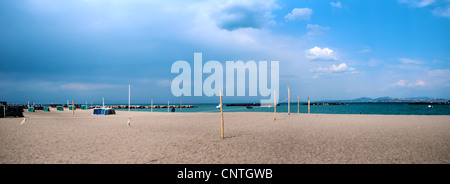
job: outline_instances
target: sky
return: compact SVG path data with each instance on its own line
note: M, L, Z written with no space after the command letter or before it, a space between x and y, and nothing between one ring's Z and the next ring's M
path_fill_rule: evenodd
M171 93L171 81L180 74L171 73L171 65L178 60L188 61L193 69L194 52L202 52L203 62L214 60L224 64L228 61L279 61L279 72L280 100L287 98L287 85L293 98L299 96L303 102L308 96L313 100L340 100L367 97L375 98L387 96L396 98L415 97L450 98L450 0L342 0L338 1L320 0L279 1L273 0L264 1L252 0L237 1L229 0L192 1L140 0L1 0L0 6L0 101L11 103L64 103L72 99L79 103L101 103L104 96L106 103L128 103L128 85L131 84L131 103L166 103L170 101L178 103L180 99ZM182 97L184 103L218 103L218 97ZM226 102L259 101L260 97L223 97Z

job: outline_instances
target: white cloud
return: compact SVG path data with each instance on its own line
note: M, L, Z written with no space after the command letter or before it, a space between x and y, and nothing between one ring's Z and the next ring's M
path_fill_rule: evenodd
M432 4L435 3L435 0L398 0L399 3L402 3L410 5L412 7L417 7L419 8L427 6Z
M313 10L309 8L294 8L291 13L287 14L284 18L290 20L310 20L311 15L313 14Z
M307 24L306 28L310 30L306 35L309 36L314 36L321 35L323 30L329 30L330 28L328 27L320 26L316 24L315 25L311 24Z
M345 63L342 63L338 65L337 66L333 64L332 66L328 67L321 67L314 69L311 70L312 72L317 73L357 73L357 72L354 68L350 67Z
M274 22L272 12L273 9L280 8L274 1L229 1L225 6L212 14L212 18L215 19L216 23L219 28L228 30L230 31L241 28L253 28L258 29L273 22Z
M448 0L398 0L398 2L402 4L406 4L413 8L422 8L426 7L431 9L432 13L437 16L445 17L450 19L450 1Z
M446 5L448 6L444 6L438 7L433 8L432 13L437 16L445 17L450 19L450 3L448 4Z
M435 2L435 0L421 0L423 1L418 2L418 7L424 7L429 5Z
M415 84L413 85L418 86L425 86L425 81L421 80L417 80Z
M404 64L423 64L423 62L411 59L405 58L399 58L399 61Z
M414 82L410 82L407 80L400 80L397 82L393 84L392 83L392 87L420 87L425 86L426 82L423 80L420 79L418 80L417 81L413 83Z
M333 7L338 8L342 8L342 4L339 0L338 2L330 2L330 5Z
M336 53L335 55L334 51L328 48L322 48L316 46L312 48L305 51L305 55L308 59L313 60L337 60Z
M407 82L408 84L408 81L406 80L400 80L392 86L394 86L394 87L398 86L402 87L406 85Z
M405 87L403 86L407 85L408 81L406 80L399 80L398 82L393 84L393 87L399 86L400 87Z
M341 63L340 65L336 66L333 64L330 68L330 72L348 72L352 73L355 72L355 69L347 66L346 63Z

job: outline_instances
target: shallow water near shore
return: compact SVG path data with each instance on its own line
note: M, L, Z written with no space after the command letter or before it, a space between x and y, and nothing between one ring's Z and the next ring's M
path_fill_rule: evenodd
M311 113L326 114L369 114L392 115L450 115L450 105L432 105L432 109L427 106L429 105L414 105L403 103L352 103L354 104L338 105L311 105L310 108ZM245 106L224 106L224 112L273 112L274 110L273 106L269 107L265 106L255 106L251 109L249 109ZM182 108L181 112L207 112L216 113L221 111L216 108L217 104L188 104L191 105L197 106L197 108ZM159 108L157 109L129 109L132 111L145 111L164 112L168 112L168 108ZM288 112L288 103L284 103L276 108L277 112L284 113ZM290 103L290 113L297 113L297 103ZM308 109L307 105L299 105L299 113L308 113ZM180 112L180 108L176 108L174 112ZM128 111L128 109L115 109L121 111ZM148 104L139 104L142 105L150 105Z

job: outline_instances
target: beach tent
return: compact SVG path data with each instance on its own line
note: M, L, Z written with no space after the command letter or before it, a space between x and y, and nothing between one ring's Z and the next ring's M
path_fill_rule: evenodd
M44 106L46 107L43 107L43 111L49 112L50 110L48 106Z
M63 106L57 106L57 111L64 111L64 110Z
M28 110L28 112L35 112L35 111L34 107L29 107Z
M99 108L94 108L93 111L93 115L101 115L101 109Z
M81 108L81 110L87 110L89 108L85 105L82 105Z
M22 106L0 106L1 112L0 118L9 116L20 117L24 117L23 112L24 111Z
M95 108L93 112L93 115L107 115L116 114L114 109L110 108Z
M69 106L69 110L76 110L76 109L77 108L71 105ZM76 108L74 109L72 108Z

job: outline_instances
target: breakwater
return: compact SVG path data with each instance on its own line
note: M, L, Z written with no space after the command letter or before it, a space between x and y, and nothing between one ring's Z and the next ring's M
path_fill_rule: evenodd
M310 103L310 105L348 105L345 103ZM302 103L302 105L308 105L308 103Z
M151 109L151 108L155 109L168 108L180 108L180 105L147 105L149 106L141 105L130 105L130 109ZM121 109L128 109L128 105L105 105L106 108ZM181 108L198 108L198 106L190 105L181 105ZM90 106L89 109L98 108L102 108L102 106L96 105L92 106Z
M259 103L241 103L237 104L227 104L224 106L269 106L267 105L273 106L273 104L262 104L262 105ZM280 106L280 104L277 104L277 106Z

